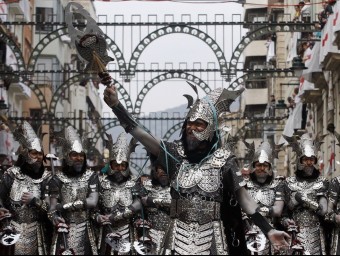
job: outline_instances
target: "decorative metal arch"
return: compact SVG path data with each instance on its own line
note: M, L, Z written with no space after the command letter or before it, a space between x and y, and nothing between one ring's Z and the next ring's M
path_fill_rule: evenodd
M12 38L6 33L2 32L1 34L0 32L0 40L4 41L6 44L6 45L10 47L13 52L17 62L18 71L22 72L26 71L26 69L25 62L23 57L22 52L18 46Z
M308 32L312 32L317 31L315 25L313 24L298 23L294 23L272 24L269 23L265 26L261 27L251 32L243 38L234 51L230 61L228 78L231 79L231 76L236 75L237 68L237 64L241 55L244 50L252 41L257 39L262 36L270 33L279 32L295 32L299 31Z
M191 81L196 84L201 88L207 93L211 91L210 87L202 80L199 78L191 74L183 72L173 72L169 73L165 73L160 75L156 77L151 80L146 84L138 95L136 100L135 105L134 113L138 114L140 113L142 104L146 95L154 86L163 81L170 80L168 79L180 78L182 79Z
M182 128L184 121L182 121L176 124L167 131L165 135L164 135L162 139L164 140L168 140L173 134Z
M53 31L47 35L41 40L39 42L33 50L30 57L27 70L32 73L35 69L35 66L39 56L46 46L52 41L64 35L68 34L67 27L63 27ZM110 50L112 51L116 59L118 64L121 71L122 72L126 70L126 62L123 55L122 51L120 49L112 39L106 35L106 41Z
M250 72L236 79L229 85L228 90L236 90L239 86L243 84L248 80L256 78L260 78L277 77L294 77L294 71L289 69L277 69L273 70L267 69L263 69L265 70L261 70L254 72Z
M120 122L117 120L115 120L103 126L97 131L93 137L93 141L94 145L96 145L100 137L102 137L104 133L105 132L110 129L115 127L120 126Z
M52 98L50 105L50 113L55 114L56 110L57 103L59 100L62 94L67 87L71 85L81 81L83 79L89 79L97 76L94 74L82 74L71 77L70 79L69 79L64 83L59 86L53 95ZM117 81L113 79L113 81L115 84L117 89L120 93L121 94L129 112L133 111L131 98L127 92L121 84Z
M133 167L138 173L139 174L143 173L142 172L142 168L140 167L135 163L131 161L130 161L129 165L130 163L131 167Z
M44 95L37 85L30 81L28 81L28 86L33 92L37 97L39 101L42 111L43 114L48 114L48 105L47 103ZM23 81L22 79L21 81Z
M189 26L183 25L170 25L170 26L159 29L153 32L144 38L135 49L130 60L128 70L128 76L134 76L137 64L142 52L145 50L148 45L157 39L163 36L176 33L181 33L190 35L196 37L201 40L209 46L213 51L218 60L220 67L220 71L222 76L226 76L228 71L227 62L222 49L219 46L216 41L204 32L198 29Z

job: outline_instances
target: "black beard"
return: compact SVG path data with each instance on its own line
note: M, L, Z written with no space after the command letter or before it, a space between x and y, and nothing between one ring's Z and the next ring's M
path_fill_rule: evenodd
M112 177L112 181L113 181L119 184L127 180L127 178L119 171L114 172L112 175L109 175Z
M303 171L306 177L307 176L311 176L312 175L314 170L314 166L305 166L303 170Z
M21 168L22 173L23 173L34 179L38 179L42 177L44 171L42 162L38 162L38 161L32 164L28 164L27 161Z
M81 173L83 169L83 163L77 162L75 162L71 168L72 168L75 173Z
M63 168L63 171L67 176L76 177L84 173L86 169L83 163L75 162L74 161L72 166L65 164Z
M194 151L201 143L202 142L196 139L191 139L187 137L186 139L186 143L187 149L190 153L190 151Z

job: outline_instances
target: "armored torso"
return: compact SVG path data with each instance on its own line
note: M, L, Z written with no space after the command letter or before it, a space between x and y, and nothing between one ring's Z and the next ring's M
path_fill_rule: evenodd
M116 184L109 180L107 176L100 176L100 202L104 212L107 213L111 213L114 209L119 208L125 208L131 205L133 201L131 189L135 186L135 181L128 181L121 184Z
M273 205L275 201L275 196L277 188L281 181L277 180L274 179L270 184L262 186L251 180L247 181L246 189L250 195L255 201L260 206L265 206L269 207L273 206Z
M184 149L182 143L178 143L177 152L183 159L177 171L177 176L172 183L172 187L181 193L186 194L194 193L199 194L203 197L215 198L220 197L221 189L222 185L221 168L226 164L227 160L231 154L230 151L221 148L215 151L213 154L200 164L190 164L185 158Z
M316 212L300 204L292 210L292 216L294 220L299 227L300 231L298 235L298 238L301 242L304 249L304 253L312 255L325 254L325 244L323 230L322 226L320 225L320 221L319 217ZM326 197L327 193L327 180L323 177L319 177L313 180L301 180L295 177L290 177L286 179L288 189L291 194L295 192L299 192L315 202L319 202L319 198L322 196Z
M87 198L89 191L89 180L94 174L92 170L88 170L80 177L72 177L66 176L62 171L56 174L57 178L61 181L62 184L60 190L60 203L63 205L68 203L72 203L78 200L83 201ZM88 215L87 210L81 210L75 211L64 212L63 216L67 221L71 222L80 223L85 221L88 219Z
M49 176L48 172L44 172L43 176L39 179L33 179L26 175L22 174L19 167L10 167L7 171L13 178L13 183L10 190L9 194L10 206L10 211L15 212L15 221L19 223L30 223L39 219L39 215L36 208L34 207L23 206L21 202L21 197L24 192L30 192L34 194L32 195L40 200L42 196L41 194L42 184Z

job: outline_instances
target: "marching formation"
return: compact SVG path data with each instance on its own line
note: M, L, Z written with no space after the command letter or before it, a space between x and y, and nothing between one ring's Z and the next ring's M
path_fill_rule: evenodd
M222 143L218 117L223 111L229 111L229 106L241 92L216 89L201 99L193 100L183 125L180 139L173 142L162 141L155 138L127 112L118 99L116 90L108 73L104 72L100 75L106 87L103 99L116 115L125 131L114 142L111 135L106 134L109 157L107 164L99 173L86 166L86 147L74 127L70 126L52 135L62 149L57 156L50 154L45 155L39 137L28 122L21 123L12 133L20 145L18 159L15 165L5 170L0 179L0 254L11 255L213 255L244 254L262 255L281 254L285 255L296 254L300 255L338 254L340 216L338 199L340 180L336 178L330 182L320 176L317 164L318 151L322 138L312 138L306 133L298 140L294 137L284 137L297 154L295 177L274 177L274 159L281 147L264 142L257 148L252 144L244 142L248 149L249 177L244 177L233 151L232 144ZM146 177L135 178L130 172L130 155L138 144L143 145L147 151L151 162L151 174ZM54 167L54 159L59 159L63 162L59 168ZM50 172L43 164L50 160ZM133 138L128 142L128 132Z

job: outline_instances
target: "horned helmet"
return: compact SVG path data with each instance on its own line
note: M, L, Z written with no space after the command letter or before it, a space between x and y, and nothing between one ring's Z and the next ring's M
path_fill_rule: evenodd
M289 146L291 146L293 150L296 154L297 164L297 169L299 170L303 170L304 166L301 161L304 156L309 157L315 157L315 162L314 167L317 171L320 168L317 164L318 157L318 153L323 142L322 141L326 135L321 135L320 137L318 134L314 140L308 133L306 133L301 136L299 142L295 136L291 137L290 137L283 135L284 139L288 142Z
M278 154L282 149L283 144L279 145L272 145L267 141L262 142L256 150L255 149L255 144L254 142L250 143L243 141L247 148L247 153L245 157L246 161L247 159L250 164L249 166L251 174L253 171L254 173L256 161L262 164L266 162L270 164L270 168L267 172L271 175L273 171L273 170L272 166L275 158L278 158Z
M128 177L130 174L129 162L131 153L135 151L135 147L137 146L137 140L133 138L130 141L130 143L128 143L127 138L127 134L123 131L118 137L116 143L113 143L112 135L108 134L105 135L109 138L106 141L106 146L109 150L109 162L113 161L114 160L119 164L125 162L128 164L126 170L121 172L123 176ZM117 172L117 170L112 170L110 165L109 163L107 173L110 174Z
M207 126L205 130L201 132L193 131L194 136L200 141L212 141L216 131L218 130L218 119L219 115L223 112L230 112L230 106L238 96L242 93L244 89L233 91L222 88L218 88L209 92L206 96L201 99L198 98L198 94L197 89L195 85L189 82L186 82L195 90L197 97L195 103L191 95L184 95L188 100L188 108L190 109L186 117L181 133L184 134L185 126L188 121L194 121L198 119L201 119L207 123Z
M31 150L35 150L39 152L43 152L41 140L40 139L35 132L30 124L26 121L24 121L24 122L15 129L14 128L13 135L14 139L20 143L19 153L25 158L27 163L32 164L38 160L30 157L28 152Z

